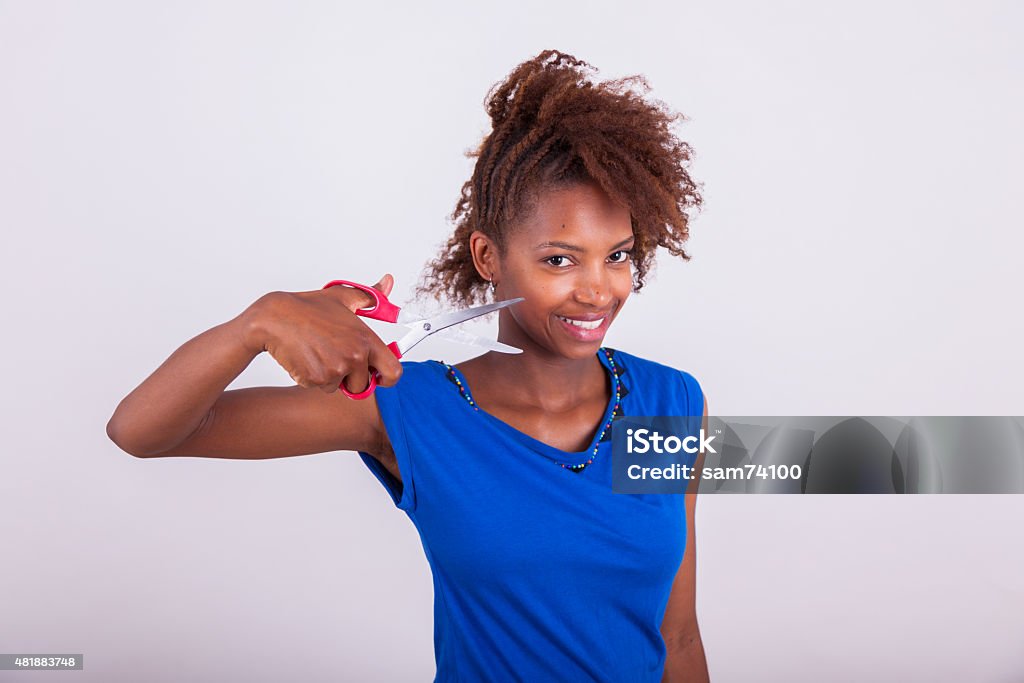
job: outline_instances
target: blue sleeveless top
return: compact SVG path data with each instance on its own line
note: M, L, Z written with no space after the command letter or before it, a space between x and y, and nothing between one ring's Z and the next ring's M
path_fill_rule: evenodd
M562 451L529 436L477 407L461 371L438 361L402 362L403 376L395 386L376 389L376 400L403 479L400 483L373 456L361 451L360 457L416 526L433 575L436 682L463 681L660 681L667 652L659 630L670 592L686 546L686 522L683 495L612 493L610 422L621 415L702 415L704 398L696 380L688 373L604 347L597 353L612 386L612 397L588 449L577 453Z

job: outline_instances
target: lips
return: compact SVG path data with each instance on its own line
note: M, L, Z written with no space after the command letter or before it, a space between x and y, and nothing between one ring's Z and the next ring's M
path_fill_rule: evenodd
M598 328L602 324L604 317L591 320L587 319L567 318L562 316L558 316L560 320L586 330L592 330Z
M604 336L607 330L611 316L611 312L603 314L590 314L583 316L575 316L571 317L556 315L555 317L559 322L558 327L564 331L572 338L577 341L586 342L600 341Z
M577 315L558 315L558 317L565 319L579 321L594 321L603 319L611 315L612 310L608 310L603 312L589 313Z

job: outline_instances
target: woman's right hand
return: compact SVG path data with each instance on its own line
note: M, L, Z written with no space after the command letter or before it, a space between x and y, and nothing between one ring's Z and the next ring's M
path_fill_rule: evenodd
M395 385L403 373L401 364L385 344L355 313L357 309L371 307L375 303L369 295L352 287L338 286L307 292L271 292L253 303L243 314L250 321L246 328L247 344L256 351L266 351L284 368L298 385L307 388L316 387L328 393L336 392L342 382L351 393L359 393L368 386L371 366L380 373L378 385L384 387ZM372 287L388 297L395 281L389 273Z

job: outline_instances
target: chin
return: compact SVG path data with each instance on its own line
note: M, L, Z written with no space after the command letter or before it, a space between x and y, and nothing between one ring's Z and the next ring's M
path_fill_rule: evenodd
M556 347L557 351L564 357L576 360L580 360L588 358L597 353L604 343L604 338L585 342L566 343L560 340Z

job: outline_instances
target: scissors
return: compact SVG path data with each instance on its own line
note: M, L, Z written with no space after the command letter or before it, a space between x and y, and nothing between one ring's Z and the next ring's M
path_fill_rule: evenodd
M399 360L415 346L431 335L469 320L522 301L523 297L505 300L426 318L410 315L389 301L385 295L372 287L345 280L333 280L325 285L323 289L339 285L353 287L370 295L375 301L373 306L355 310L356 315L372 319L403 325L411 330L399 340L390 343L386 346ZM503 353L522 353L521 349L495 341L488 340L465 333L455 335L454 340L489 348ZM339 387L347 397L358 400L365 399L373 393L380 378L379 372L371 366L368 387L359 393L348 392L343 381Z

